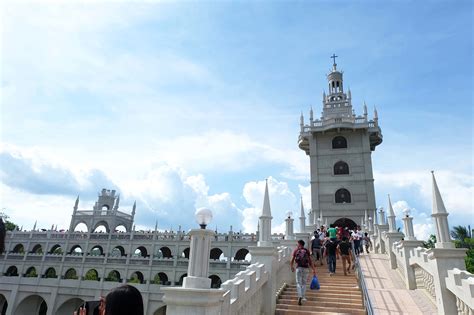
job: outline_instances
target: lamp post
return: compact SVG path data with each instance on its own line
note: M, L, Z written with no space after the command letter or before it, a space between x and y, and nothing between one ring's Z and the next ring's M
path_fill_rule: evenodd
M215 233L211 230L205 229L212 219L212 211L206 208L199 208L195 213L196 222L200 225L200 229L192 229L189 233L191 237L190 251L187 277L184 278L183 283L183 288L192 288L209 289L211 286L211 279L208 278L209 262L209 256L211 240Z
M372 218L370 215L368 218L368 224L369 222L368 227L368 231L370 235L372 232Z

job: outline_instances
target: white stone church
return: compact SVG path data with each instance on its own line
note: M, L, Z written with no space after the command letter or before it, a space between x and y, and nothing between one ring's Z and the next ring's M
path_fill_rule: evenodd
M7 234L5 252L0 254L0 315L70 315L85 301L97 300L121 283L132 283L143 295L145 315L171 314L268 314L294 314L298 311L283 296L296 281L288 266L296 239L304 239L308 244L313 231L322 225L332 224L353 229L358 226L371 235L376 253L385 254L389 268L398 271L407 290L425 290L439 314L474 314L474 276L465 271L464 260L465 250L454 248L449 236L448 215L433 175L433 219L435 223L438 242L435 249L425 250L413 234L412 217L407 213L403 220L405 233L399 233L390 201L387 216L384 210L376 208L371 154L383 140L376 109L370 119L365 104L362 115L356 114L352 106L351 90L344 92L343 72L338 70L334 55L333 67L327 76L329 93L323 93L321 117L315 118L311 109L307 123L301 114L298 145L310 158L311 205L308 216L302 204L299 220L299 232L294 232L293 218L287 217L285 235L271 235L272 218L269 193L266 186L258 232L251 234L242 234L231 231L219 234L205 228L208 219L204 215L201 230L160 232L156 228L150 232L134 231L135 204L129 212L120 208L120 198L116 191L102 189L93 209L81 209L79 198L74 203L69 231L14 231ZM357 259L354 280L361 297L359 313L344 309L344 305L339 305L342 313L376 314L376 301L364 279L364 271ZM87 232L74 231L79 224L87 226ZM305 308L305 314L312 314L311 309ZM97 232L101 226L106 232ZM339 304L341 297L334 295Z

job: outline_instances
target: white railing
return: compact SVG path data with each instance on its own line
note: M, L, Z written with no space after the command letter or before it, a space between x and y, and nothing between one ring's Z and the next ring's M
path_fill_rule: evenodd
M474 315L474 275L466 271L455 268L448 271L448 276L446 279L446 285L447 289L453 293L456 297L456 303L458 314L463 315Z
M455 300L458 315L474 315L474 275L464 270L457 268L453 268L452 263L444 264L437 263L437 259L434 255L434 251L438 251L441 249L428 249L420 247L411 247L407 245L408 241L400 241L394 243L392 248L386 248L387 255L390 255L389 250L395 255L398 269L408 288L410 280L407 276L412 272L415 283L413 287L417 289L421 289L425 290L440 310L439 301L446 300L446 298L452 299L454 305ZM447 277L443 279L438 279L439 274L447 273ZM445 286L448 290L442 290L439 288ZM437 292L440 292L441 296L437 297ZM379 238L384 238L380 234ZM443 267L447 269L442 270Z
M264 301L263 287L269 281L275 281L274 291L271 296L275 296L278 290L286 283L290 280L292 275L289 271L289 263L291 251L288 247L278 247L278 259L276 267L276 272L268 273L265 269L265 264L257 262L247 266L245 270L240 272L232 279L226 281L220 286L223 293L222 314L240 314L244 315L249 314L261 314L264 303L270 303L270 301Z

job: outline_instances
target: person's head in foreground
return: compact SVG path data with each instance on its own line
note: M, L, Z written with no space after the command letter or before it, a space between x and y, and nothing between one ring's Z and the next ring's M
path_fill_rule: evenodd
M129 285L124 285L118 287L114 289L106 296L105 307L105 315L143 315L144 313L143 302L141 294L137 288L133 286Z

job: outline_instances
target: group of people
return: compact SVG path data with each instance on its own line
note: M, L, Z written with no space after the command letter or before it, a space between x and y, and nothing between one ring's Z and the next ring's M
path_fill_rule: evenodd
M314 275L316 275L315 263L319 263L322 267L324 259L328 266L329 276L335 275L336 269L336 261L341 257L345 277L355 268L355 257L364 252L364 247L367 254L372 247L372 244L368 233L363 233L359 225L355 230L349 230L348 228L336 227L332 223L328 229L324 226L316 230L307 249L303 240L299 240L296 248L293 253L290 265L292 272L296 272L296 283L298 295L298 304L302 305L306 300L305 292L310 268L312 269Z

